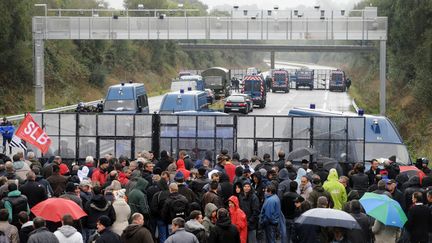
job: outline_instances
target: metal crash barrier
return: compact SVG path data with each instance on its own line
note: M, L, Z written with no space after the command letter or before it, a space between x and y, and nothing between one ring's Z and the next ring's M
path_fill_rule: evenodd
M281 149L286 153L303 148L312 148L316 153L296 159L331 160L339 162L353 162L364 161L365 155L365 117L311 117L269 116L215 116L141 114L134 115L116 114L49 113L32 113L35 121L43 127L52 140L52 144L48 153L42 154L28 143L29 148L36 152L37 156L47 158L54 155L58 155L67 160L82 161L89 155L99 159L109 152L116 157L123 155L134 159L139 152L144 150L158 152L166 150L175 158L180 150L186 150L193 159L203 159L205 155L211 155L214 159L221 149L226 149L229 153L238 152L241 158L250 158L254 155L262 156L265 152L269 154L277 161L277 154Z

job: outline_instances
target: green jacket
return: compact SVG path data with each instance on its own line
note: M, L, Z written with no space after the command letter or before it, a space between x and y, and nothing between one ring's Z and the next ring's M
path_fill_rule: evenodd
M20 212L13 212L13 208L11 204L7 199L8 198L16 197L20 197L21 196L21 192L19 190L15 190L15 191L10 192L7 194L7 198L4 198L3 200L4 204L4 208L8 210L9 216L8 221L11 223L13 220L13 213L17 214ZM30 213L30 211L28 203L27 204L27 215L31 214Z
M131 211L131 215L132 215L137 212L138 212L144 215L149 215L150 213L149 205L147 200L146 189L149 183L144 179L142 178L138 178L136 185L133 190L129 193L128 198L128 204L130 205Z
M323 186L324 189L329 192L333 201L334 205L334 209L339 209L340 211L345 203L346 203L347 199L347 195L345 187L338 181L338 174L336 170L337 169L331 169L327 178Z

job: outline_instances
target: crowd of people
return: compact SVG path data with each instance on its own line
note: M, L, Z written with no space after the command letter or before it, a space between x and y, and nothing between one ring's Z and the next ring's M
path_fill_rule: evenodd
M166 151L161 151L160 156L147 151L140 152L134 161L125 157L115 158L110 153L98 159L88 156L83 164L65 163L60 156L55 156L46 161L38 160L33 152L14 154L12 158L0 153L0 242L97 242L139 242L220 243L287 242L427 242L431 241L432 217L432 176L426 159L418 159L415 166L427 175L420 180L419 176L401 173L395 157L391 157L381 166L377 160L373 161L366 172L364 163L327 168L324 163L310 163L305 159L298 165L286 160L284 151L278 151L278 160L272 162L270 154L241 159L238 153L229 154L224 148L213 161L212 156L207 156L201 160L192 160L186 151L179 151L178 156L172 156ZM367 192L385 195L397 201L405 212L408 219L403 228L389 226L367 215L358 200ZM311 208L331 208L344 211L352 215L362 228L352 230L336 227L322 227L315 225L297 224L296 219ZM60 222L52 222L33 214L31 210L34 206L52 197L66 198L77 204L88 216L75 220L69 212L63 215Z

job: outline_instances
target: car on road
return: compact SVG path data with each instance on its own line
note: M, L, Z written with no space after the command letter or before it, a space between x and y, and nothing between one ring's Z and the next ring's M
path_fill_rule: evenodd
M252 112L253 110L253 100L251 96L247 94L235 93L237 94L233 94L230 96L240 96L245 97L247 102L249 106L249 112Z
M224 111L225 113L232 112L241 112L245 114L248 114L250 109L249 106L249 104L247 100L244 96L234 95L235 96L231 96L227 97L224 103Z

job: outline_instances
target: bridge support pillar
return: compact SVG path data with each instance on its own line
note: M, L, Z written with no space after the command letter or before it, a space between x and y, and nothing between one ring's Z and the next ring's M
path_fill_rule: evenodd
M34 79L35 101L35 109L36 111L40 111L44 109L45 103L45 95L44 91L45 87L44 78L44 40L42 39L34 39L33 42L33 50L34 72Z
M384 116L386 112L386 40L380 40L380 73L379 71L380 79L380 114Z
M275 69L275 52L273 51L272 50L270 54L271 64L270 69Z

